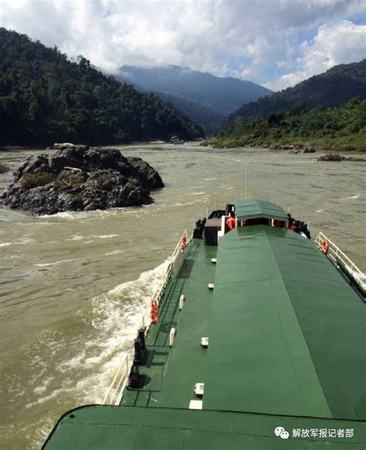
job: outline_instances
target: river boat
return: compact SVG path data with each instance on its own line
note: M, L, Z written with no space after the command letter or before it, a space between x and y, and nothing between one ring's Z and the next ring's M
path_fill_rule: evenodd
M130 353L122 362L101 405L82 406L66 413L60 419L43 446L45 450L113 450L182 449L273 450L277 449L306 450L364 450L366 446L366 320L364 275L330 239L321 233L312 242L307 226L295 221L279 205L257 200L241 200L213 212L206 219L198 220L192 236L185 232L177 244L158 290L152 294L151 307L141 319ZM235 227L228 231L228 219L231 214L235 220Z

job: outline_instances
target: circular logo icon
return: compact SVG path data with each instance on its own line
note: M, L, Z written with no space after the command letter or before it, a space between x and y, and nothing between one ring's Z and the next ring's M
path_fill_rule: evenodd
M280 433L280 437L283 439L288 439L289 437L289 433L285 430Z
M280 437L282 439L288 439L289 437L289 432L287 432L285 428L281 426L277 426L274 430L274 433L276 437Z
M283 427L279 426L275 428L274 433L278 438L285 430Z

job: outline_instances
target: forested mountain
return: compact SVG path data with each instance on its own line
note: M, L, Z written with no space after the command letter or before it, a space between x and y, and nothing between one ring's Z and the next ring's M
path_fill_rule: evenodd
M38 42L32 41L26 36L0 27L0 144L48 144L57 141L70 141L76 143L99 144L124 143L133 140L168 139L174 134L186 140L203 135L202 129L154 95L139 92L129 85L120 83L112 77L108 77L93 68L85 58L80 57L77 63L71 62L56 48L50 49Z
M123 81L128 81L138 88L153 92L165 99L169 96L170 101L175 107L207 129L213 128L217 129L217 124L222 122L224 118L235 111L244 103L248 103L271 93L271 91L253 82L230 78L224 78L178 66L170 65L169 66L150 68L141 68L133 66L122 66L117 77Z
M238 119L228 128L222 131L217 139L211 143L216 147L226 147L262 145L271 145L292 144L296 146L314 145L324 148L346 150L359 150L366 151L366 101L355 98L344 105L305 112L292 110L288 113L271 113L267 119L257 118L252 121L248 120Z
M328 107L338 106L343 104L355 97L366 99L366 59L358 63L346 64L336 66L321 75L314 76L300 83L293 87L263 98L249 104L245 104L237 111L233 117L240 116L246 119L252 119L256 117L268 117L271 113L286 112L292 109L300 111L305 111Z
M216 135L228 121L228 116L222 113L219 113L205 106L184 99L184 98L159 92L152 92L161 98L164 102L169 103L184 115L189 118L195 123L199 124L205 130L207 135Z

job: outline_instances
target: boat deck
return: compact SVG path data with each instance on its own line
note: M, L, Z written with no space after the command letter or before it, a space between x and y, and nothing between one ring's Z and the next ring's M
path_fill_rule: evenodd
M103 449L112 450L202 450L206 449L213 450L365 450L366 428L364 423L349 423L331 420L239 413L230 412L181 410L161 408L94 406L81 408L64 417L59 431L52 436L45 448L49 450L99 450ZM314 437L291 438L293 430L301 435L302 431L320 430L324 433L336 433L335 437L326 438ZM274 436L274 429L280 425L290 433L290 438L286 440ZM353 432L353 438L346 437Z
M364 386L366 371L366 308L358 295L343 279L329 260L316 248L315 244L288 230L259 225L234 230L220 239L218 247L205 246L202 240L193 239L184 253L182 262L170 279L161 303L159 324L151 327L146 340L149 352L147 363L139 371L146 377L142 389L125 391L120 406L89 406L67 414L60 421L44 448L55 450L70 448L77 450L94 449L189 449L272 450L281 449L360 450L366 448L366 398ZM195 383L205 383L202 410L188 409L191 400L197 399L193 391ZM280 425L290 433L288 441L274 435L274 429ZM177 331L173 347L169 348L169 332L173 326ZM200 339L209 336L208 349L201 348ZM179 298L182 293L187 299L179 312ZM215 283L213 291L208 289L208 283ZM217 264L211 263L211 258L217 258Z
M206 366L207 350L200 346L201 337L208 336L213 297L213 292L208 289L208 283L213 282L215 278L215 266L210 259L216 257L217 247L213 246L204 246L202 240L193 240L189 246L182 265L171 279L162 301L159 322L156 326L152 325L146 342L149 350L148 363L139 371L147 377L146 385L139 391L126 390L122 400L122 405L129 406L160 406L176 408L188 408L191 399L195 399L193 392L195 383L203 381ZM177 331L172 350L169 346L169 332L173 326ZM183 309L179 312L179 299L182 293L185 297Z
M366 307L351 287L347 285L324 255L318 250L314 251L314 244L291 231L263 226L255 226L235 230L224 237L218 246L205 246L201 240L193 240L187 251L182 265L171 279L162 302L159 323L152 327L147 339L149 354L147 364L139 370L146 378L144 387L139 390L126 390L121 404L125 406L188 408L191 400L197 399L193 391L195 383L205 383L202 409L253 412L344 419L366 419L366 399L362 396L364 381L362 374L366 374L366 358L360 356L366 343ZM173 326L177 331L173 347L169 347L169 332ZM209 336L209 346L206 350L199 345L202 336ZM182 293L186 299L182 312L178 308L179 298ZM207 288L210 282L215 282L213 292ZM210 261L217 256L217 265Z

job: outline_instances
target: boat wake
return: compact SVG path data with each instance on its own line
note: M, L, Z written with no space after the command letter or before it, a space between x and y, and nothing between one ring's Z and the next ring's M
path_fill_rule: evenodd
M152 297L168 267L169 261L168 259L154 269L142 273L137 280L124 283L114 288L106 294L94 298L92 302L92 326L97 332L98 342L87 343L86 350L90 355L85 358L83 363L91 368L96 367L99 371L99 386L92 399L93 402L101 402L116 370L132 347L133 340L136 336L137 330L142 317L149 305ZM97 344L98 352L88 352L93 349Z
M155 268L142 273L136 280L123 283L106 293L91 299L77 314L76 323L70 324L71 318L60 330L47 333L36 343L28 348L23 360L32 373L27 382L16 383L14 379L13 393L14 397L24 398L24 389L32 389L35 395L32 400L24 405L27 410L31 410L35 413L47 410L50 414L46 421L39 421L37 434L28 437L32 444L32 448L39 448L39 444L44 441L56 419L65 412L81 404L93 404L102 402L117 369L131 349L139 324L151 300L151 296L158 286L169 264L168 259ZM75 330L72 335L66 333L70 326Z

